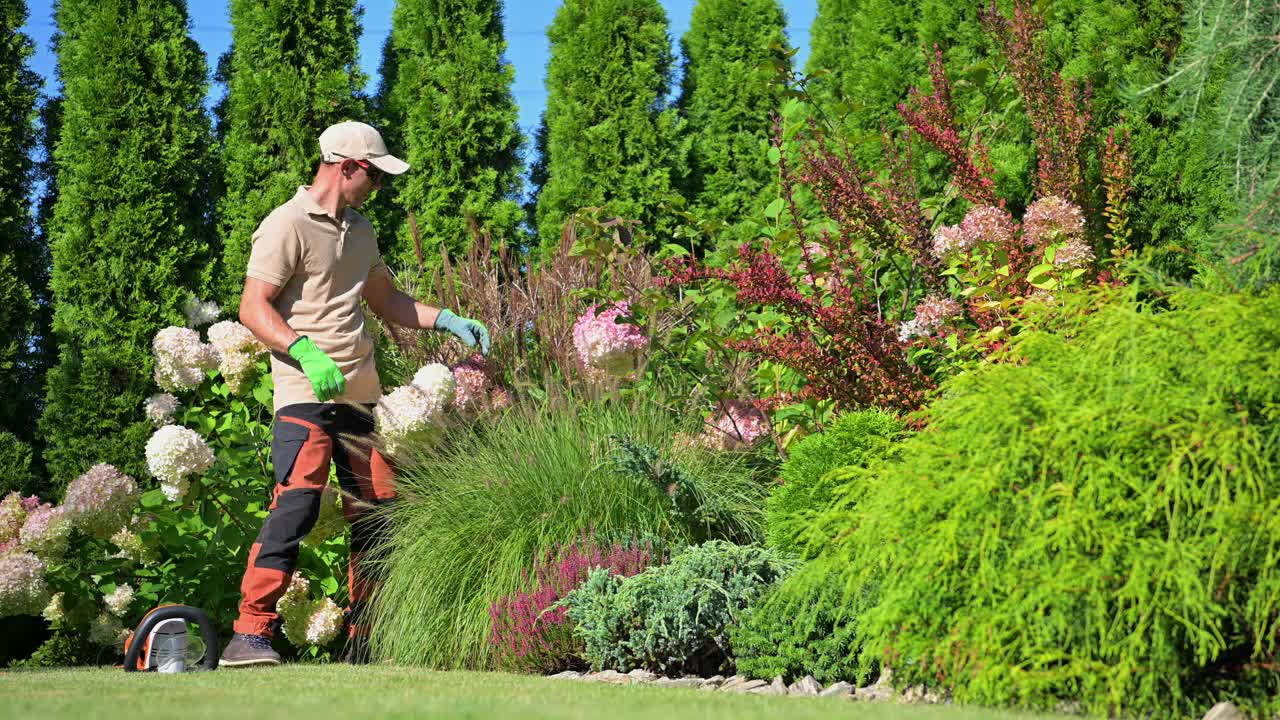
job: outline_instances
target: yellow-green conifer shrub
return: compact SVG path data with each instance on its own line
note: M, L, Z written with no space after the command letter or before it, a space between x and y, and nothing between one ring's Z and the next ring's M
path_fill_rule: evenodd
M1077 699L1089 713L1158 717L1200 717L1216 701L1231 700L1258 711L1280 686L1271 667L1280 628L1280 485L1275 484L1280 455L1280 293L1221 296L1193 290L1130 286L1093 311L1059 313L1053 329L1024 332L1005 357L949 380L927 412L928 428L903 441L900 460L857 472L828 513L843 520L845 534L826 554L843 558L847 585L878 581L877 601L860 616L864 665L883 660L899 682L950 687L959 702L1050 708Z

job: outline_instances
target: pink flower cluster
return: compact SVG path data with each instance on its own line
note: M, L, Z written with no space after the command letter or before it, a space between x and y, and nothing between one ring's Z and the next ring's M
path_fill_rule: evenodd
M624 376L636 368L637 354L648 347L648 338L638 326L617 321L629 312L629 303L622 302L602 310L594 304L576 321L573 331L573 340L582 366L589 376Z
M0 502L0 555L16 546L19 535L28 514L41 506L40 499L36 496L31 496L24 498L16 492L10 492Z
M1002 208L982 205L971 208L959 225L944 226L938 229L934 236L931 248L935 258L944 259L955 253L966 250L980 243L989 243L1001 246L1007 245L1014 236L1015 228L1012 216Z
M939 296L928 296L917 305L915 318L900 325L899 338L904 341L912 337L920 336L927 337L953 317L959 315L962 309L960 303L953 299Z
M127 524L138 502L139 491L134 479L108 464L98 464L68 485L63 505L71 522L85 533L108 540Z
M548 551L535 562L532 574L525 572L522 590L499 599L490 605L491 627L490 642L499 652L503 665L511 669L544 673L566 669L577 661L577 643L564 608L555 604L581 584L593 569L604 568L614 575L625 577L637 574L655 562L660 562L647 543L613 543L607 546L601 545L591 532L584 532L578 539Z
M718 415L710 421L705 434L706 444L715 449L728 450L753 447L770 433L770 427L768 419L762 411L753 404L737 400L726 400L721 403Z
M0 617L15 615L39 615L48 603L51 595L44 576L46 565L39 558L29 553L13 553L0 556Z
M1023 219L1024 239L1028 244L1042 246L1067 240L1083 233L1085 222L1083 212L1076 205L1056 196L1051 196L1037 200L1029 205Z
M483 410L489 401L489 394L494 387L495 372L493 364L478 352L453 366L453 406L462 411Z
M55 560L61 557L66 548L72 526L67 516L65 507L45 503L29 512L19 534L19 546L45 559Z

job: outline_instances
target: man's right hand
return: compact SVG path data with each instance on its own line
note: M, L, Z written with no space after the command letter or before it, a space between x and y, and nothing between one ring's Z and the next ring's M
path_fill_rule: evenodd
M325 402L345 392L346 386L345 379L335 362L316 346L308 336L301 336L288 347L288 354L299 362L303 372L311 384L319 402Z

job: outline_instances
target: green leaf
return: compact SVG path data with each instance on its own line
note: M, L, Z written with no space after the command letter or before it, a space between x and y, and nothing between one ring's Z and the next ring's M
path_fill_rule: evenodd
M777 219L781 213L784 206L784 200L781 198L776 198L765 208L764 213L767 218L773 219Z

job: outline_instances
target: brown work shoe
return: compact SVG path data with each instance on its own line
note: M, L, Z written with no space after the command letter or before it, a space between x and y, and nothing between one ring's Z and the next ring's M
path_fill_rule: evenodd
M235 633L219 659L219 666L230 667L260 665L278 665L281 659L279 654L273 649L270 638L262 635L250 635Z

